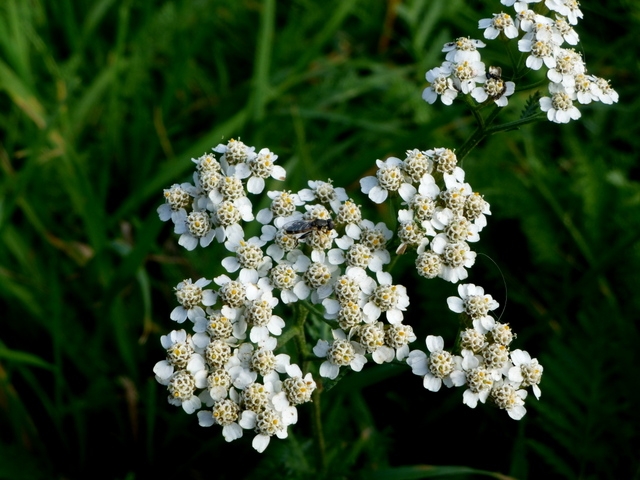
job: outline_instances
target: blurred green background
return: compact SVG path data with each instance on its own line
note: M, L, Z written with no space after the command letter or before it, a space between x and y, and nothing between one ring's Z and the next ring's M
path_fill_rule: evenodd
M318 456L311 438L311 405L300 408L300 419L287 440L273 440L264 455L251 449L251 435L227 445L218 428L200 429L195 418L166 403L166 390L153 380L152 365L165 357L158 338L172 329L173 288L181 279L219 276L220 245L187 253L156 213L164 187L191 180L192 158L233 137L275 152L288 171L288 189L305 188L307 180L330 178L358 199L359 177L372 174L376 161L414 148L459 147L475 126L461 104L430 106L421 100L425 71L443 62L442 44L459 36L482 38L476 21L507 9L496 1L402 0L1 0L0 13L0 479L317 478ZM370 365L322 395L321 407L330 471L328 478L413 479L445 475L449 478L497 478L640 479L639 347L640 275L639 97L632 88L638 74L640 9L638 1L583 1L584 18L577 28L589 72L610 79L621 97L618 105L593 104L582 108L582 119L564 126L543 122L489 138L465 159L466 178L491 204L492 216L475 249L480 254L468 281L482 286L506 308L503 318L519 335L513 347L527 350L545 366L540 402L529 398L527 415L520 423L485 405L472 410L461 404L461 389L429 393L406 368ZM456 287L442 281L417 279L407 259L406 275L396 280L409 286L412 303L405 319L418 332L420 348L427 334L441 335L453 346L458 320L445 306ZM362 200L372 218L389 219L389 212Z

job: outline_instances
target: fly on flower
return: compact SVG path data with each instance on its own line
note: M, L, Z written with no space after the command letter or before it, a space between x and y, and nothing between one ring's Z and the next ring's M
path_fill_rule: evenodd
M490 66L486 75L488 82L492 80L495 84L494 92L490 96L495 99L500 97L506 92L507 88L506 83L502 79L502 71L500 67Z
M303 239L310 235L313 231L323 232L327 232L334 229L335 227L333 220L329 218L330 219L314 219L309 221L305 220L295 220L284 225L283 229L287 234L294 235L301 235L297 238Z
M490 79L501 80L501 78L502 72L501 67L490 66L486 75L487 78Z

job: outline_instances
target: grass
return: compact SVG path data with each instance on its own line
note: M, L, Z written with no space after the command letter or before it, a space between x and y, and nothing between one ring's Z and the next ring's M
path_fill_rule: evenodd
M201 429L194 418L166 403L166 392L153 378L152 366L164 356L158 337L172 329L173 287L183 279L222 274L216 248L186 252L156 214L165 187L190 179L191 160L231 136L275 152L288 171L287 188L302 189L310 179L331 179L357 197L359 177L372 174L376 160L414 148L459 147L474 129L462 106L428 105L421 99L425 71L442 62L441 45L459 36L476 35L477 20L500 10L498 2L329 0L325 1L101 0L94 2L31 0L4 0L0 10L0 479L79 478L132 479L181 475L187 478L264 478L268 475L315 478L318 458L312 442L311 408L321 409L330 478L426 478L430 476L595 479L638 478L638 356L640 189L638 182L639 100L632 92L637 68L638 6L632 2L583 2L584 20L577 26L589 72L611 79L621 98L617 105L584 107L582 120L563 126L543 122L488 138L464 160L468 180L492 205L492 215L477 249L481 254L470 278L506 305L504 317L519 334L516 344L538 357L545 368L541 401L528 402L529 414L519 423L490 408L467 409L454 389L430 395L405 368L372 367L323 393L321 402L300 409L300 420L286 441L273 441L262 456L254 452L247 437L227 445L216 428ZM452 344L456 329L443 301L456 290L444 282L425 282L407 274L415 317L410 320L420 337L438 331ZM368 211L389 219L388 210Z

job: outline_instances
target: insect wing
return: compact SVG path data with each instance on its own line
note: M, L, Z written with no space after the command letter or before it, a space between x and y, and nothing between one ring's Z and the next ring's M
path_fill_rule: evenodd
M283 230L288 234L300 234L310 232L314 227L310 222L303 220L295 220L284 225Z

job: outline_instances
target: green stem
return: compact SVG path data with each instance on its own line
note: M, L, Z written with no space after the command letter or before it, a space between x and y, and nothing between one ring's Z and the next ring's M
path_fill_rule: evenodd
M316 443L319 456L321 474L319 478L324 478L327 468L327 463L326 446L323 431L320 400L321 398L319 389L316 389L311 396L313 397L312 404L312 412L313 424L312 426L314 439Z
M515 91L518 92L530 90L537 89L543 86L544 85L548 84L548 79L544 78L543 78L528 85L526 85L521 87L517 86Z
M540 112L530 116L518 120L501 124L491 127L487 128L485 132L486 136L488 136L500 132L515 129L527 124L546 118L546 114L544 112Z
M299 303L298 304L298 315L296 321L296 329L295 341L299 356L300 359L306 359L303 361L302 368L303 372L307 371L308 367L308 348L304 331L304 324L308 316L309 311L306 307Z
M324 477L327 467L327 461L326 448L322 424L320 386L312 394L313 399L312 404L312 428L314 440L317 446L317 450L319 453L320 469ZM310 309L301 302L297 302L297 316L294 328L294 335L295 341L298 352L298 358L303 359L301 367L303 372L308 371L309 363L309 354L304 331L304 325L309 315Z
M299 336L299 329L297 326L293 326L283 332L278 338L277 348L281 347L287 343L293 338Z
M514 54L512 47L511 49L512 42L506 40L504 43L510 63L511 63L512 71L515 79L519 70L521 55L517 58Z
M467 154L487 136L487 132L495 119L500 112L500 107L494 107L494 110L484 119L482 119L474 133L470 136L460 148L456 150L456 156L459 163L465 158Z
M516 129L524 125L546 118L546 113L540 112L511 122L490 126L500 112L500 107L496 107L479 126L475 131L456 152L458 163L462 161L470 151L484 139L489 136L501 132Z
M485 105L480 105L476 106L475 102L472 100L470 95L464 95L462 98L468 106L470 111L474 117L479 128L484 129L485 127L485 120L482 116L480 111Z
M390 273L392 272L395 265L400 257L400 255L398 254L394 254L389 264L386 266L385 270Z

